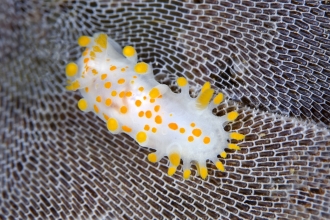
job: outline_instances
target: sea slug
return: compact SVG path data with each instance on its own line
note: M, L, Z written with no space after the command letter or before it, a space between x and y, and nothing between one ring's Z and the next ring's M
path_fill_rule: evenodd
M182 159L183 177L187 180L191 174L190 167L192 162L196 165L198 173L204 180L208 174L205 160L210 159L220 171L225 171L224 165L218 160L217 155L226 158L225 148L240 150L239 145L228 143L229 139L243 140L246 136L235 132L229 133L224 130L224 124L237 118L238 113L234 111L222 117L218 117L212 114L212 110L223 101L224 97L222 93L215 94L209 82L204 84L197 98L191 98L189 94L189 88L187 80L183 77L178 77L176 81L181 90L178 94L171 91L167 85L159 84L154 78L152 66L144 62L137 62L137 52L132 46L126 46L122 49L116 42L103 33L96 33L93 37L81 36L78 40L79 45L86 48L76 63L71 62L66 65L66 75L68 79L66 88L71 91L79 90L83 98L78 101L78 108L85 112L92 111L102 119L111 133L116 134L123 132L135 139L141 146L151 148L157 151L148 155L148 160L153 163L168 155L170 164L168 170L168 175L174 175Z

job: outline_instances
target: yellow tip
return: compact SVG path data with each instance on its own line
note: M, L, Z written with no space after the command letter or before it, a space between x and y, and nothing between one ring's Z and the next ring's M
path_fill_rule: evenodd
M205 167L200 167L200 175L202 179L206 179L206 178L208 174L207 168Z
M203 109L205 109L208 105L214 93L214 90L212 89L208 89L206 90L202 92L201 92L196 101L197 107L202 110Z
M68 84L65 88L69 91L73 91L73 88L71 84L69 86Z
M135 51L134 47L130 46L125 46L122 51L123 55L126 57L131 57L135 55L136 51Z
M240 147L238 145L230 143L229 145L228 143L228 148L234 150L240 150Z
M245 138L245 135L235 132L234 132L230 134L230 138L232 139L241 140Z
M177 78L177 83L179 87L185 87L187 85L187 81L184 77L181 77Z
M234 111L227 114L228 121L229 120L230 121L234 121L238 116L239 115L238 112Z
M227 153L224 151L220 153L220 155L222 158L226 158L227 157Z
M88 105L87 101L84 99L80 99L78 102L78 107L81 111L85 111L87 109Z
M225 172L225 168L222 162L218 161L215 163L215 164L218 170L222 171L220 172Z
M90 40L91 42L90 37L86 36L80 36L78 39L78 45L82 47L86 47L90 42Z
M205 84L203 85L200 93L202 93L208 89L212 88L211 87L211 86L210 82L205 82L207 83L203 83Z
M189 179L189 178L191 174L191 170L189 169L185 169L187 170L184 170L183 174L183 178L186 180Z
M135 72L139 74L143 74L147 73L148 69L148 64L144 62L140 62L136 64L134 68Z
M109 118L107 121L107 127L109 131L114 132L118 129L119 126L117 120L114 118Z
M172 165L174 166L178 166L180 163L180 154L178 153L173 153L169 155L169 159Z
M142 143L146 141L147 139L147 134L143 131L141 131L136 134L136 139L138 143Z
M224 97L223 93L218 93L220 94L217 94L213 100L213 103L216 105L218 105L223 101Z
M78 71L78 67L76 63L71 62L67 64L66 69L66 73L67 77L72 77L76 75Z
M75 91L80 88L80 84L78 80L75 80L75 81L65 87L67 90L71 91Z
M156 98L160 96L161 94L158 88L152 88L149 93L150 98Z
M155 153L152 153L148 154L148 160L152 163L156 163L157 161L157 155Z
M105 49L107 46L107 35L103 33L99 34L97 38L96 37L95 41L100 47Z
M176 172L176 167L172 166L168 168L168 175L171 176Z

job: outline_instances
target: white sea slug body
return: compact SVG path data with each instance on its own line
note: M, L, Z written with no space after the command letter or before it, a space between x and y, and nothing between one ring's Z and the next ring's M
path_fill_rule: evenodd
M235 120L238 115L238 112L232 112L220 118L212 114L212 109L222 102L224 95L220 93L212 99L214 92L209 83L205 83L198 97L190 98L187 80L183 77L177 78L177 83L181 90L179 94L173 93L166 85L160 84L154 79L152 66L142 62L137 62L137 55L134 47L126 46L122 51L118 44L103 33L97 33L93 37L81 36L78 40L78 44L86 49L76 63L69 63L66 67L66 73L68 80L67 89L74 91L78 89L83 97L78 103L78 108L84 112L93 111L105 122L109 131L114 134L125 132L137 141L141 146L155 149L156 153L150 153L147 158L151 162L156 162L164 156L168 156L170 163L168 174L173 176L182 158L183 164L183 175L185 179L189 178L191 162L196 165L199 174L204 180L207 176L206 160L211 159L219 170L224 171L224 166L217 158L218 153L222 157L226 158L225 147L239 151L238 145L226 143L229 138L240 140L245 136L238 133L228 133L222 128L225 122Z

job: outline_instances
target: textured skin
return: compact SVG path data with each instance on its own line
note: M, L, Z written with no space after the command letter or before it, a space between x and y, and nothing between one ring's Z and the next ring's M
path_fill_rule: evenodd
M48 3L41 1L14 1L4 0L0 9L0 157L0 176L1 180L0 219L115 219L157 219L176 218L198 219L330 219L330 190L329 175L330 151L329 116L330 96L329 39L330 7L328 1L292 1L282 0L263 3L256 1L168 1L134 1L107 3L59 1ZM79 95L64 92L64 68L66 63L77 59L81 51L75 41L81 34L89 35L101 31L106 32L122 46L131 43L138 51L141 60L153 64L156 79L171 86L173 90L177 90L174 79L178 76L187 76L193 97L205 81L210 81L215 90L225 92L232 101L227 100L216 112L219 116L236 109L240 112L239 118L225 129L238 131L247 135L240 152L227 151L229 155L224 162L227 172L218 172L212 164L208 162L209 176L206 182L199 178L193 169L191 180L183 181L181 172L177 172L172 178L166 175L168 159L162 159L157 165L148 163L145 156L151 151L141 148L126 135L110 135L103 123L94 114L82 114L76 106ZM285 115L295 116L299 119L285 117Z

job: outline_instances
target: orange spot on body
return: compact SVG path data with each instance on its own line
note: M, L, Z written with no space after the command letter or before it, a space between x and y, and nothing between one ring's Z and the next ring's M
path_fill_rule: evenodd
M178 125L175 123L170 123L169 122L168 127L173 130L177 130L178 129Z
M205 145L206 144L209 144L210 142L210 138L208 137L204 137L203 141Z
M160 110L160 106L158 105L157 104L154 108L154 111L157 112Z
M119 83L120 85L125 83L125 79L124 78L120 78L118 81L118 85Z
M112 97L113 96L116 96L117 94L117 90L116 92L115 90L111 92Z
M119 97L121 98L125 97L125 91L123 91L119 93Z
M120 111L122 114L126 114L128 110L126 106L122 106L120 109Z
M139 117L143 117L144 116L144 112L142 111L141 110L138 114Z
M130 132L133 130L129 127L124 125L123 127L122 125L122 130L126 132Z
M155 121L157 124L161 124L162 122L162 117L158 115L155 117Z
M92 72L95 76L96 75L98 74L98 71L95 69L93 69Z
M105 104L106 106L110 106L112 102L112 100L108 98L108 99L105 100Z
M86 48L82 55L83 56L87 56L88 52L88 48Z
M146 111L146 116L147 118L151 118L152 116L152 115L151 111L147 110L149 111Z
M96 99L97 102L101 102L102 100L101 96L97 96Z
M201 129L195 128L197 129L193 129L192 134L197 137L199 137L202 133Z
M111 66L110 69L110 71L113 71L117 69L117 67L115 66Z
M94 111L97 113L99 113L99 109L96 104L95 106L94 104Z
M101 80L103 80L107 78L107 74L102 74L101 76Z
M104 87L107 89L111 88L111 82L106 82L105 84L104 82Z
M144 130L149 131L150 127L149 125L145 125L144 128Z
M140 100L136 100L135 103L136 106L139 107L141 106L142 102Z
M110 118L105 114L103 112L103 116L106 121Z

